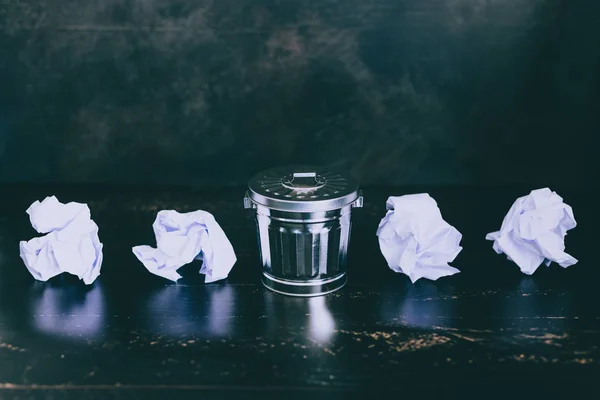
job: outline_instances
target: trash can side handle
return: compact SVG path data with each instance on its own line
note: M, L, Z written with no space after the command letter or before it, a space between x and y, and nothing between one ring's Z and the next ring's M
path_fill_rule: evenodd
M255 209L257 208L255 203L250 199L248 192L246 192L243 200L244 208L247 209Z

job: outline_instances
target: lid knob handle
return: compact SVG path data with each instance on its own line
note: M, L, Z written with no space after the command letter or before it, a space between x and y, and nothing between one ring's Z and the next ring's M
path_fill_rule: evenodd
M295 172L284 179L283 182L284 185L292 188L301 190L304 189L312 189L317 188L321 186L325 183L323 179L314 172Z

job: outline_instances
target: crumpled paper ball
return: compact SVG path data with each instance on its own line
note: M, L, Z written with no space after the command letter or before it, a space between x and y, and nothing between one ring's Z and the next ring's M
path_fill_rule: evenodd
M486 235L486 240L494 240L493 249L499 254L503 253L518 265L522 272L528 275L532 275L543 262L548 266L553 261L565 268L579 261L565 252L564 238L569 230L575 227L576 223L572 209L569 205L565 204L560 196L548 188L532 190L529 195L521 197L516 200L503 220L500 230Z
M157 244L157 249L146 245L133 247L132 251L136 256L151 273L176 282L181 277L176 271L182 266L191 262L196 259L203 261L200 274L205 274L205 282L209 283L226 278L237 260L233 247L222 229L211 213L202 210L186 213L179 213L173 210L163 210L158 213L153 226Z
M36 280L45 281L64 272L78 276L86 284L91 284L100 274L103 257L103 246L99 239L98 232L98 227L91 218L90 210L86 204L72 202L65 204L59 202L55 196L45 197L42 202L36 201L27 209L32 227L38 232L47 235L20 242L20 255L29 271Z
M422 278L436 280L441 277L456 274L459 270L447 264L453 261L462 249L460 242L462 238L460 232L443 220L441 213L435 200L427 194L423 193L396 197L389 197L386 203L387 213L380 223L377 232L381 251L391 269L407 275L413 283Z

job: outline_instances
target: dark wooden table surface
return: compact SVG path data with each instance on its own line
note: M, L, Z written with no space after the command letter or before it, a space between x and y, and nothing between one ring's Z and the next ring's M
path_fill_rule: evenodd
M590 189L555 188L574 209L579 226L567 236L567 250L581 261L566 271L555 264L541 268L532 276L523 275L515 265L495 253L483 236L498 227L515 198L534 188L519 187L440 187L364 188L365 208L355 212L349 259L349 283L343 290L325 297L306 299L284 297L263 289L259 281L259 263L252 217L242 206L243 189L217 189L90 187L3 185L0 202L0 398L236 398L249 395L259 398L349 398L355 393L389 392L390 396L449 397L459 394L562 397L585 389L598 399L596 384L600 376L600 304L597 232L600 226L596 193ZM385 211L386 196L427 191L438 201L445 219L462 231L464 249L453 264L463 272L434 282L422 280L413 285L407 277L390 271L379 251L375 230ZM53 193L62 201L88 202L105 248L101 276L89 288L72 276L57 277L48 282L35 282L18 256L18 241L36 236L24 211L30 203ZM204 209L214 214L235 247L239 259L226 282L205 285L196 262L180 270L184 277L176 284L149 274L130 252L133 245L155 243L151 226L157 210L174 208L180 211Z

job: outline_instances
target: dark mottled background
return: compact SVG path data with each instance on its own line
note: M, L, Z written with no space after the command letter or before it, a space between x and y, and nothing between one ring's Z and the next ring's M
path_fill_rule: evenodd
M594 183L600 174L599 140L600 126L600 1L565 0L119 0L87 1L0 0L0 181L129 182L211 185L244 183L253 171L291 161L330 164L352 171L366 184L460 183L477 184L521 182L533 185Z

